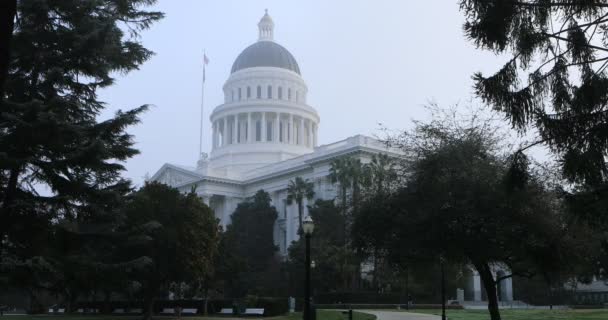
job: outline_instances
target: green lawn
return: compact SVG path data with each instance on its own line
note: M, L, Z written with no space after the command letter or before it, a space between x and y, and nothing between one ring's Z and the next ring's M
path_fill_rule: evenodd
M341 311L325 310L317 310L317 320L346 320L347 316L342 314ZM373 315L354 311L353 314L353 320L375 320L376 317ZM302 314L298 312L293 314L278 317L268 318L274 320L302 320Z
M608 309L580 310L526 310L522 309L518 310L509 309L500 311L503 320L608 320ZM487 310L446 310L446 314L449 320L490 320L489 315ZM441 315L441 310L431 309L419 309L410 311L412 312Z
M92 315L88 316L78 315L34 315L16 316L7 315L0 317L0 320L137 320L142 318L139 316L125 316L103 315ZM339 311L317 310L317 320L346 320L346 316ZM295 313L292 314L264 319L281 320L302 320L302 313ZM186 316L181 318L184 320L225 320L234 319L236 318L218 317L197 317ZM375 320L375 316L358 312L353 312L353 320ZM157 316L153 319L160 320L173 320L177 317L167 316ZM253 317L241 318L244 319L253 320L261 318Z

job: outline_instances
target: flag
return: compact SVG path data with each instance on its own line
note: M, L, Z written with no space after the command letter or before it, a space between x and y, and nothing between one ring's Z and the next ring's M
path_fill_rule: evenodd
M204 83L206 78L205 71L205 67L209 62L209 60L205 53L204 52L203 59L203 64L204 62L203 69L203 83Z

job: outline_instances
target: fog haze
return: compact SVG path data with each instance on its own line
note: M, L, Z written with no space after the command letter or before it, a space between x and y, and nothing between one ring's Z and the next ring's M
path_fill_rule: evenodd
M208 117L212 109L223 102L222 86L229 75L233 61L243 49L257 40L257 23L267 8L275 23L275 40L289 50L298 62L303 76L309 87L308 104L316 108L321 118L319 129L319 145L326 144L357 134L373 135L379 133L380 124L391 129L411 128L411 119L423 119L429 115L423 106L433 100L441 106L470 103L473 96L471 75L476 71L495 72L506 58L478 49L464 37L462 29L463 18L456 1L355 1L351 0L329 1L173 1L161 0L155 8L165 13L166 18L142 34L141 42L156 53L140 70L124 76L118 76L115 85L102 91L100 96L108 105L104 118L120 109L129 109L144 104L154 105L142 118L142 123L131 129L141 154L127 161L125 175L140 185L146 173L153 174L166 162L194 166L197 159L198 149L203 50L211 60L206 71L203 151L209 152L211 131Z

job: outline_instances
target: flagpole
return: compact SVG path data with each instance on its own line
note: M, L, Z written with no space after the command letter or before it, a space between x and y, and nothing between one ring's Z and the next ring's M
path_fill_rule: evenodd
M203 69L201 97L201 111L200 122L199 143L199 151L198 156L199 160L202 154L203 135L204 113L204 103L205 81L205 70L206 64L204 60L203 62ZM204 51L203 59L205 59L206 55L205 50Z

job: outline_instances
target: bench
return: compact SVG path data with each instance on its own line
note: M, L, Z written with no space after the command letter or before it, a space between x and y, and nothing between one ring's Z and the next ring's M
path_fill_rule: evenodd
M139 314L143 313L143 309L139 308L133 308L135 309L130 309L129 308L128 313L133 314Z
M223 315L233 315L233 313L234 313L232 308L222 308L218 314Z
M175 314L175 309L173 308L164 308L161 312L161 314Z
M63 314L64 312L65 314L65 308L59 308L58 310L57 308L57 313Z
M243 315L250 316L263 316L264 314L264 309L262 308L246 308L244 313L243 314Z
M198 313L198 309L194 308L184 308L183 310L182 308L181 314L197 315L196 314Z
M125 309L123 308L119 308L115 309L111 312L114 314L123 314L125 313Z

